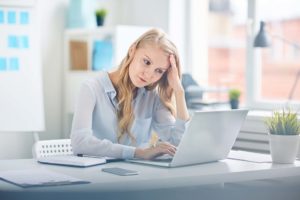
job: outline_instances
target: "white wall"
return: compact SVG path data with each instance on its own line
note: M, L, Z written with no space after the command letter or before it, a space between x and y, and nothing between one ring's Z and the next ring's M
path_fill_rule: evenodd
M200 1L196 0L188 0L189 3L187 7L189 14L188 19L189 26L187 36L188 49L187 50L187 58L188 72L192 74L195 79L201 85L206 85L208 77L208 63L207 40L207 30L201 27L208 27L207 20L208 16L207 11L208 13L208 0L204 0ZM199 24L199 26L194 26L194 24Z
M39 0L40 27L42 56L43 76L45 106L46 130L45 132L40 134L40 139L56 139L61 137L62 131L62 120L61 116L62 110L62 86L63 64L63 33L65 28L66 16L68 0L59 0L47 1Z
M129 25L152 26L158 27L163 29L168 32L169 8L169 4L170 0L120 0L120 23Z
M187 0L125 0L121 0L119 9L120 13L120 18L119 23L126 25L132 25L152 27L157 27L162 29L167 32L172 40L176 45L179 50L183 67L187 67L186 63L187 41L186 43L187 17L188 17L186 12L187 8Z
M37 0L38 5L40 39L41 43L42 68L43 74L43 88L44 88L46 131L39 134L41 139L55 139L61 137L61 109L62 65L62 49L64 25L65 23L66 7L68 3L68 0L57 0L49 1ZM32 133L19 133L15 132L3 133L0 133L0 159L23 158L31 158L31 148L34 142Z

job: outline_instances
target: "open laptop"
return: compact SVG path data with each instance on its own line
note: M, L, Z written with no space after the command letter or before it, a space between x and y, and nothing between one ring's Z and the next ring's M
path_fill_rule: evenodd
M226 159L236 139L249 110L235 109L237 110L208 111L198 111L194 113L187 129L181 139L180 143L177 148L177 150L173 158L165 159L144 160L136 159L127 160L130 162L145 164L155 165L163 167L176 167L211 162L217 161L222 159Z

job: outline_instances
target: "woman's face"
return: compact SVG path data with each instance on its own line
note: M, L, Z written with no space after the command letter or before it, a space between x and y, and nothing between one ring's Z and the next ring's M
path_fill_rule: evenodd
M158 47L153 45L147 45L144 47L136 49L135 54L134 52L134 57L129 67L129 76L134 86L139 88L147 86L158 81L162 77L164 73L167 73L167 71L170 65L169 56L163 51Z

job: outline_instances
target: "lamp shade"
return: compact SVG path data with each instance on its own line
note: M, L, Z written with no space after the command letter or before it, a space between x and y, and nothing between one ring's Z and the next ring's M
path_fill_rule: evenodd
M262 20L260 23L260 29L256 37L255 38L254 43L254 47L269 47L271 44L270 40L266 31L265 30L265 24Z

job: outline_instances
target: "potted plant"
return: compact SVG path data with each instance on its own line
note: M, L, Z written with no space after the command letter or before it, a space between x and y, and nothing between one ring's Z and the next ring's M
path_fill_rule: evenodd
M96 18L97 24L97 26L102 26L104 23L105 18L107 14L107 10L103 8L101 9L99 9L95 11Z
M237 109L239 106L239 98L241 94L240 90L236 89L230 89L229 91L229 95L230 105L232 109Z
M278 163L294 163L298 150L299 143L300 123L297 118L297 113L292 111L289 109L287 110L283 109L282 112L274 111L271 117L267 118L265 122L267 126L269 134L270 150L273 162Z

